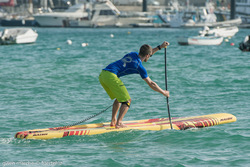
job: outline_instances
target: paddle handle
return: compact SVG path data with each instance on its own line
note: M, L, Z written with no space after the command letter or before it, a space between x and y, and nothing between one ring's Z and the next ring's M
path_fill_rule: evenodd
M165 85L167 91L168 89L168 87L167 82L168 84L167 79L167 62L166 49L167 47L164 48L165 52ZM171 129L173 129L172 125L171 116L170 112L169 101L168 97L166 97L167 102L168 114L170 123Z

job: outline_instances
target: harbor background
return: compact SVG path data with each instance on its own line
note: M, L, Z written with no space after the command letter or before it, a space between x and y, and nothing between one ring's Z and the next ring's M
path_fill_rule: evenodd
M232 25L237 26L242 23L242 27L249 27L250 21L250 15L249 11L250 3L249 1L211 0L203 0L199 1L195 0L140 0L131 0L130 3L123 3L129 1L110 0L120 12L113 11L113 14L118 17L122 17L135 14L149 18L155 18L149 20L146 22L141 22L145 27L144 23L156 23L155 27L176 27L176 25L172 25L171 21L176 22L184 27L183 23L204 22L209 23L234 20L241 17L241 22L237 21L233 23L225 22L218 26L228 26ZM35 0L24 1L16 0L18 1L10 0L0 0L0 25L5 26L30 26L53 27L75 27L76 21L80 26L83 19L86 25L86 21L93 17L95 9L94 6L99 3L107 0L100 0L98 1L92 0ZM65 13L66 9L70 9L76 4L84 4L81 10L86 10L71 13L70 15ZM89 27L95 27L99 24L103 26L111 26L106 22L102 23L102 20L106 20L101 17L99 21L95 20L91 20L92 24L86 26ZM47 22L53 22L52 19L56 22L60 20L61 24L57 24L53 25ZM104 17L110 17L110 13L108 14L105 12L99 15L107 15ZM63 13L65 14L62 20L59 19ZM56 14L51 13L60 12L60 16ZM131 19L131 26L135 26ZM83 13L87 14L89 16L83 16ZM112 27L118 26L119 22ZM113 21L117 19L113 17ZM129 27L125 25L121 27ZM216 25L212 26L216 28ZM36 16L41 15L43 16Z
M1 153L0 162L2 166L94 166L201 166L246 166L250 165L249 138L249 115L250 81L249 52L240 52L238 46L250 29L242 29L232 38L218 46L180 46L177 42L177 38L186 34L195 35L201 29L147 28L110 28L96 29L88 28L84 29L62 28L35 28L39 35L36 43L27 45L5 45L0 47L0 115L0 143ZM217 113L232 113L238 118L237 122L201 129L195 129L183 131L170 130L158 131L131 131L119 132L90 136L72 136L60 139L44 140L21 140L13 138L16 132L32 129L63 126L79 121L99 112L112 104L110 100L99 83L98 76L102 68L131 51L137 51L142 44L147 43L154 47L160 44L165 40L171 43L167 49L168 67L168 82L170 94L170 109L172 117L196 116ZM151 90L145 82L137 75L122 78L132 98L132 106L123 120L133 120L168 117L166 99L160 94ZM151 79L157 82L164 89L164 50L160 50L147 63L143 63ZM111 109L100 115L85 123L110 122ZM67 44L66 40L72 40L72 45ZM82 47L82 43L89 43L87 47Z

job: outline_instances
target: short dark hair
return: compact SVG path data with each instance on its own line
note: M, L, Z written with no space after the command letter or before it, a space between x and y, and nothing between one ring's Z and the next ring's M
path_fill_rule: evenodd
M152 47L150 45L146 44L145 44L143 45L142 45L140 49L139 54L140 55L143 57L149 54L152 54Z

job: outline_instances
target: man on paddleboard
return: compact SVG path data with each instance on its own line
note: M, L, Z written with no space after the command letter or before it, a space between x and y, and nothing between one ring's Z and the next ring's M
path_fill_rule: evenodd
M164 41L162 44L152 49L150 45L145 44L141 46L139 53L137 52L131 52L127 54L121 59L110 64L105 68L104 68L99 76L99 80L102 86L112 100L115 99L112 110L112 117L110 126L116 126L116 128L123 128L127 126L122 123L122 120L129 108L131 103L131 99L127 90L123 83L120 79L120 77L131 74L139 74L144 81L154 90L162 94L167 97L169 97L169 91L161 89L155 82L150 79L145 68L143 67L142 62L147 62L152 55L156 52L162 48L164 48L170 44L168 42ZM117 120L116 117L120 107L120 111Z

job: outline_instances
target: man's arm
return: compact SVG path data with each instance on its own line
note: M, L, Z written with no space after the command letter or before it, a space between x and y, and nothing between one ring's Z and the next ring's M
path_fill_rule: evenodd
M157 84L148 77L144 79L145 82L146 80L146 82L153 90L162 94L167 97L169 97L169 91L161 89Z
M156 47L152 49L152 55L159 50L163 48L164 48L169 45L169 43L165 41L160 45L159 45Z

